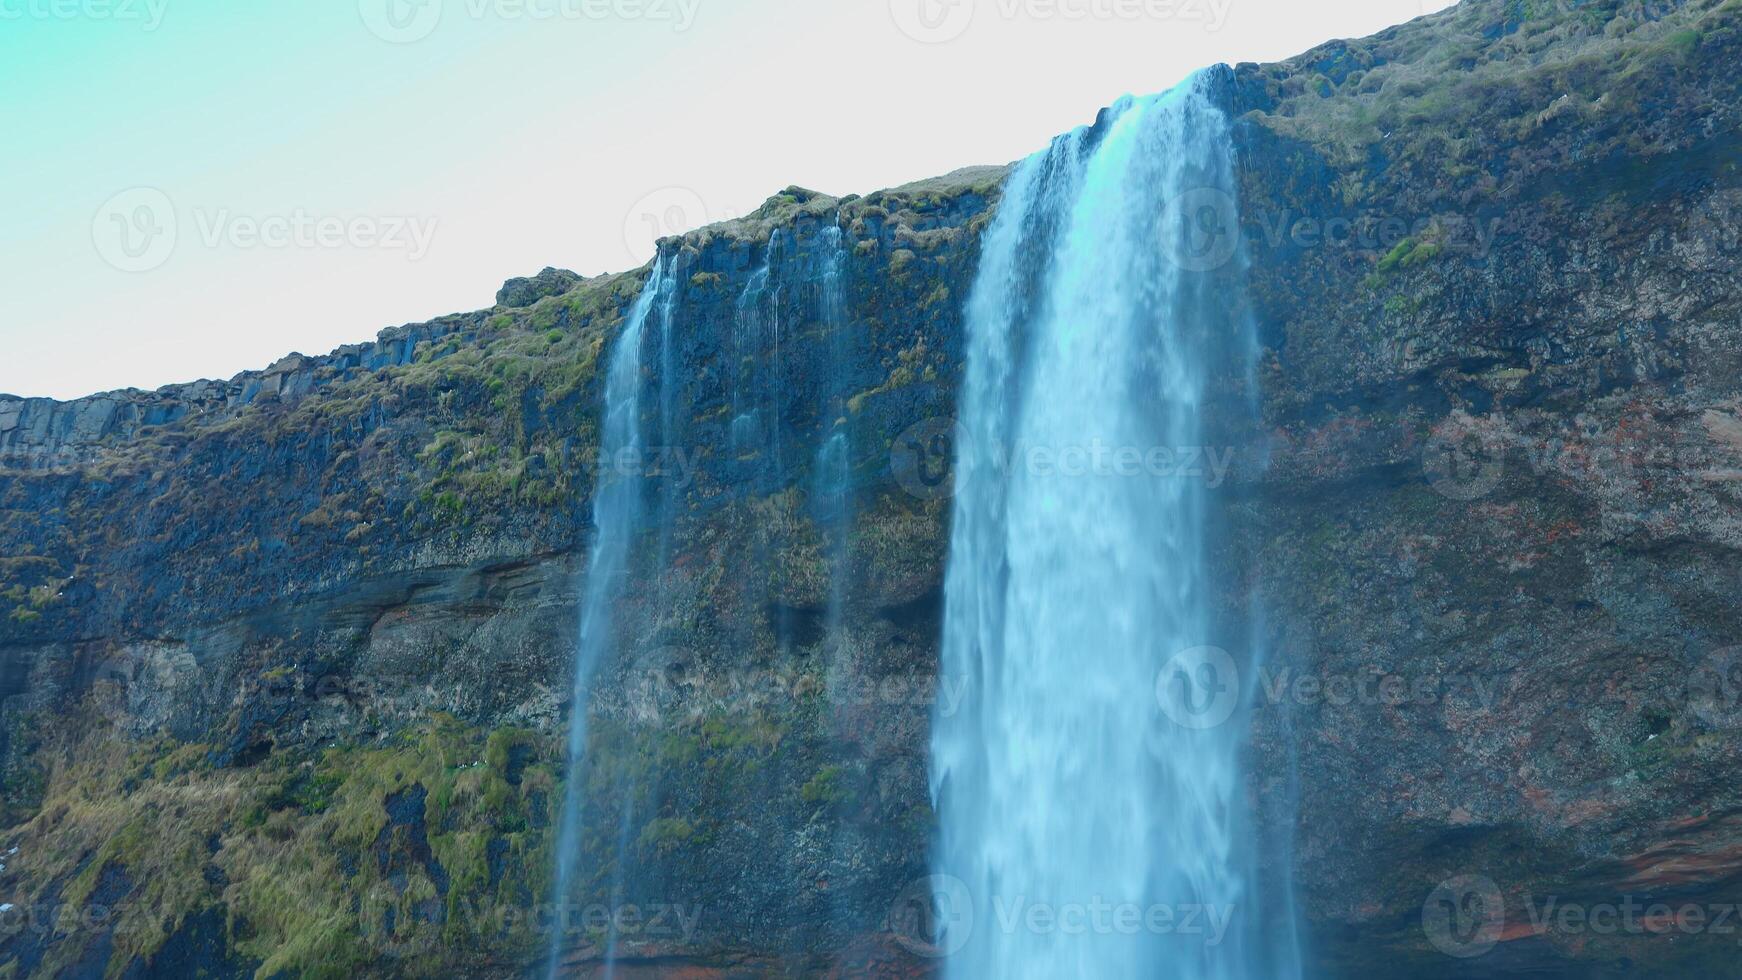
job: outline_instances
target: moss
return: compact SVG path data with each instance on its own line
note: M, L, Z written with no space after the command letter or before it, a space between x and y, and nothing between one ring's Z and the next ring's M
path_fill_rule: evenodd
M827 765L818 771L800 790L800 798L807 804L833 805L844 800L847 794L843 785L844 768L838 765Z
M1283 64L1254 68L1252 82L1270 87L1280 96L1274 109L1257 117L1284 136L1319 146L1335 169L1357 178L1368 199L1401 195L1444 199L1451 188L1472 193L1492 193L1496 146L1524 140L1543 124L1544 108L1556 105L1550 117L1572 113L1583 119L1600 103L1608 113L1648 98L1679 115L1697 119L1705 110L1696 103L1710 95L1669 77L1679 65L1704 52L1733 15L1731 7L1706 1L1675 5L1642 19L1620 11L1611 3L1516 2L1505 22L1495 22L1493 4L1466 4L1369 38L1325 46ZM1577 143L1532 149L1532 169L1593 151L1586 139ZM1641 139L1665 139L1668 133L1606 133L1599 127L1596 137L1642 153ZM1328 98L1322 72L1328 62L1356 66Z
M368 855L389 825L384 800L419 786L425 790L424 823L433 855L452 879L445 892L451 914L460 912L456 902L463 896L493 903L504 896L490 893L486 847L503 826L526 827L527 784L516 790L492 767L482 764L491 744L505 744L501 736L472 731L451 718L438 716L422 731L406 733L387 749L336 749L327 751L318 768L343 778L317 819L301 836L310 842L327 839L349 852ZM358 882L346 882L335 868L330 879L352 892L374 890L404 912L412 905L444 897L426 872L413 871L402 890L394 890L365 860ZM523 840L510 852L524 860L543 862L549 850ZM318 937L329 934L322 921L285 922L287 934L307 930ZM427 930L431 943L444 926L438 922L396 930L391 937L396 943L408 934ZM515 880L537 882L543 874L542 866L515 866ZM342 945L329 937L313 945L343 953ZM464 916L450 914L448 926L463 925ZM320 856L306 853L304 860L319 867ZM255 898L269 901L276 884ZM332 886L309 882L317 890L330 890ZM370 924L348 923L353 932ZM258 906L258 901L242 901L239 906Z
M1432 262L1439 257L1444 247L1437 243L1424 242L1416 245L1403 259L1401 264L1404 269Z
M1388 298L1385 305L1385 310L1388 315L1394 317L1399 317L1413 314L1419 307L1419 303L1411 297L1399 294Z
M1377 271L1381 276L1402 269L1407 269L1434 261L1441 255L1443 248L1439 243L1419 240L1412 236L1401 241L1379 261Z
M1413 238L1407 238L1400 242L1386 255L1379 261L1378 272L1382 274L1391 272L1401 266L1406 258L1412 253L1417 244Z
M877 387L856 393L847 399L847 405L850 412L857 415L868 400L874 397L907 387L920 378L929 352L926 338L920 335L912 346L897 353L894 364L887 379Z
M374 745L335 745L314 753L282 751L250 770L213 768L208 746L153 739L120 754L105 736L89 737L52 775L41 815L18 830L33 858L17 882L27 900L36 901L57 886L73 905L90 900L106 869L122 870L134 888L124 904L149 911L136 928L117 935L116 962L131 962L156 950L186 916L215 905L226 911L236 950L263 963L259 975L346 977L366 972L386 951L418 975L494 956L514 959L538 947L528 909L547 889L553 800L558 798L546 740L524 730L481 731L439 714L421 726ZM386 800L417 785L426 791L421 819L434 863L420 864L402 828L390 833ZM521 909L515 928L483 929L503 907ZM51 975L80 951L62 943L44 967ZM383 875L387 854L392 854L398 878ZM431 902L448 914L429 916Z
M652 847L662 851L668 851L678 845L689 841L695 834L695 828L689 820L674 817L655 819L643 828L638 838L639 844L643 847Z
M506 779L511 777L511 769L518 753L535 751L539 743L537 734L529 729L513 727L505 727L492 732L488 738L486 750L486 762L492 770Z
M1692 55L1700 45L1702 36L1700 31L1692 28L1677 31L1667 36L1664 40L1664 48L1675 57L1684 59Z
M431 501L431 505L435 513L440 517L446 520L452 521L461 519L464 515L466 508L464 499L459 495L451 491L442 491L434 496Z
M184 773L204 771L210 766L211 746L196 743L182 746L166 753L153 764L153 776L160 781L168 781Z

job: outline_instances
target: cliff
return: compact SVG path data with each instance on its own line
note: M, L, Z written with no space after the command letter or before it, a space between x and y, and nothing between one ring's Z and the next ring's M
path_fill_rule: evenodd
M649 343L649 429L666 437L634 461L598 459L599 361L650 272L586 279L556 270L506 284L492 309L388 331L378 341L220 381L62 402L0 398L0 897L0 970L21 976L276 975L519 975L542 954L576 616L601 466L647 476L664 519L618 601L628 649L604 670L590 707L598 833L584 841L599 909L637 909L622 955L629 973L926 975L936 966L890 925L890 908L928 868L928 725L960 692L936 678L949 500L932 469L962 366L962 307L1005 170L982 168L858 198L788 188L751 217L660 243L678 278L668 330ZM1742 781L1737 780L1738 478L1742 464L1742 175L1738 171L1742 3L1468 1L1451 11L1272 65L1217 70L1236 133L1251 310L1264 344L1262 430L1227 434L1235 465L1215 498L1236 537L1219 561L1227 609L1263 608L1268 653L1249 754L1270 872L1299 892L1308 962L1321 974L1600 976L1630 969L1721 976L1735 948L1717 929L1601 931L1538 921L1545 898L1586 908L1630 900L1711 907L1742 900ZM845 433L852 592L831 614L827 528L814 502L826 443ZM1424 909L1447 881L1498 891L1507 912L1485 950L1424 929ZM604 927L593 919L565 931L576 971L598 964ZM831 311L822 271L839 253L840 314Z

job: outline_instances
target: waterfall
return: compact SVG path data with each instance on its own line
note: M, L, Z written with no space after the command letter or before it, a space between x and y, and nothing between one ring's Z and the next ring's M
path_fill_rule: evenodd
M848 366L848 327L842 277L845 260L844 236L839 226L830 226L821 234L821 323L828 333L829 367L821 419L822 443L816 458L813 494L815 520L827 539L830 591L825 621L828 650L834 651L840 643L850 572L849 536L851 523L851 443L845 426L848 410L845 403L849 394L844 376Z
M749 487L762 494L778 489L783 479L781 428L782 395L780 345L781 316L784 293L780 265L786 250L786 237L780 228L771 233L762 266L751 274L737 300L733 335L735 360L731 370L734 420L730 434L730 448L740 462L750 464L738 473Z
M967 307L968 361L960 398L954 519L948 569L942 671L971 692L959 710L934 719L932 789L940 823L934 866L935 944L948 976L976 980L1136 977L1203 980L1276 974L1287 955L1268 956L1249 915L1255 892L1239 768L1241 718L1199 719L1203 696L1237 701L1239 664L1221 650L1207 555L1208 479L1179 461L1205 444L1205 406L1214 370L1245 377L1249 347L1237 329L1237 218L1229 126L1200 75L1162 96L1120 101L1093 127L1063 136L1015 170L982 247L981 263Z
M594 673L611 648L613 639L612 609L622 581L627 573L631 543L641 520L642 473L625 471L614 461L639 458L644 447L640 429L644 327L657 302L668 301L672 285L662 260L656 260L654 270L627 318L608 363L600 437L600 461L593 501L594 537L582 596L573 682L566 783L557 842L554 899L560 908L572 890L584 823L585 771L589 697ZM552 927L548 974L555 978L568 931L560 914Z

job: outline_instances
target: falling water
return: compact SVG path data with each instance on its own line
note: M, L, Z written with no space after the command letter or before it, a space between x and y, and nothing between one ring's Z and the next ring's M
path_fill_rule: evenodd
M834 650L840 642L850 573L849 535L851 522L851 443L845 426L847 413L845 375L848 364L848 331L842 275L845 258L842 229L832 225L820 235L821 323L828 334L829 364L827 384L823 392L822 431L826 434L816 458L813 494L815 518L827 540L830 589L825 624L828 648Z
M612 610L619 585L627 571L631 542L639 526L642 490L641 473L620 472L609 461L639 457L643 446L640 430L643 334L651 312L670 292L671 282L660 259L627 318L608 365L602 420L600 464L593 505L595 537L590 555L580 611L579 638L573 681L566 787L556 851L555 892L558 903L566 901L572 887L584 823L585 753L588 731L587 707L594 673L610 649L613 637ZM551 930L549 975L555 978L567 935L562 927Z
M762 266L751 274L737 300L733 340L735 359L731 374L734 419L729 435L733 452L747 467L739 471L742 479L758 492L772 492L783 483L782 408L781 316L785 289L781 267L789 240L780 228L772 231Z
M955 512L946 588L943 672L972 692L964 706L935 720L932 791L939 811L937 941L949 976L979 980L1135 977L1201 980L1268 975L1277 959L1256 950L1260 930L1238 920L1252 899L1250 844L1241 830L1238 719L1219 724L1164 710L1173 667L1188 666L1187 684L1225 666L1219 656L1196 651L1218 642L1206 556L1206 481L1189 470L1162 471L1131 460L1204 445L1203 405L1215 361L1236 352L1227 272L1236 252L1233 169L1227 124L1201 76L1162 96L1120 102L1092 128L1068 134L1017 167L982 246L981 267L967 309L969 353L960 406Z

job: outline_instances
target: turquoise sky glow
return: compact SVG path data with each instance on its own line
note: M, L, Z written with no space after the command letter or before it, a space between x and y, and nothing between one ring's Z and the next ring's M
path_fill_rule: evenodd
M1331 37L1362 35L1447 4L1440 0L935 0L0 0L0 219L0 392L60 397L232 375L292 352L320 353L396 324L489 305L502 280L553 264L589 274L638 266L651 254L648 220L697 225L743 213L786 184L859 193L973 164L1005 162L1030 152L1126 91L1159 91L1205 63L1282 58Z

